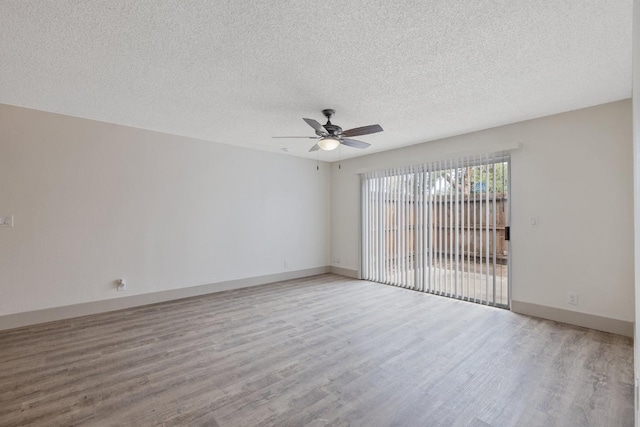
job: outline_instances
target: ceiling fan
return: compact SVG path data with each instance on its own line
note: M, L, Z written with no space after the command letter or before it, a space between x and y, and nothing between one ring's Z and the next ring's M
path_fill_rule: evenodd
M341 144L352 147L363 149L370 146L369 143L349 138L351 137L371 134L383 131L382 127L378 124L365 126L351 129L343 131L341 127L331 123L330 119L336 111L332 109L326 109L321 111L327 119L327 122L324 126L315 120L307 118L302 119L315 130L317 137L272 137L275 138L301 138L316 139L319 141L308 151L312 152L321 149L329 151L335 149Z

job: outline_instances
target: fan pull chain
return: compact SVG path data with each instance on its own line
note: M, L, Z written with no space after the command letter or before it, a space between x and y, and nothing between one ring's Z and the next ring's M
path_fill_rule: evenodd
M341 145L342 145L341 143L338 147L339 158L338 163L338 167L340 171L341 168Z
M319 159L318 151L316 151L316 168L318 172L319 170L319 161L318 157Z

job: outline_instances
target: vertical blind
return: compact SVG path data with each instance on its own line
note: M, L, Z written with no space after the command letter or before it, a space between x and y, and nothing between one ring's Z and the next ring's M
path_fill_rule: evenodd
M365 279L406 288L507 308L510 300L508 281L508 189L509 159L505 155L487 155L432 162L418 166L404 167L362 174L362 272Z

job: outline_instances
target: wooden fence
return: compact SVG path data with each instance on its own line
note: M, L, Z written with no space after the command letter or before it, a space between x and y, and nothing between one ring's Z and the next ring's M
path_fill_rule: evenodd
M454 195L432 196L427 202L409 197L401 199L385 197L384 227L386 259L393 260L398 253L399 245L403 246L405 255L414 258L414 239L417 233L424 233L426 251L430 250L429 242L434 241L434 248L440 248L439 255L449 258L458 254L468 260L481 260L488 256L493 259L494 251L494 238L493 234L495 229L495 254L497 263L505 263L508 255L508 242L504 239L507 225L508 206L506 194L488 194L488 204L486 192L468 195ZM424 213L426 208L431 219L426 227L420 224L416 230L416 212ZM404 225L400 229L398 224L403 224L399 217L404 218ZM487 241L489 246L487 251Z

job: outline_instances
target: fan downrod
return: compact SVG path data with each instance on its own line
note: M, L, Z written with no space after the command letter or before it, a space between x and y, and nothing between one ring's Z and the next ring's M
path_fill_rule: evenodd
M330 121L331 118L334 113L335 115L335 110L333 109L325 109L323 110L322 111L323 115Z
M337 137L341 136L342 131L342 127L332 124L330 120L333 114L335 114L335 109L325 109L321 111L327 119L327 123L323 126L330 136Z

